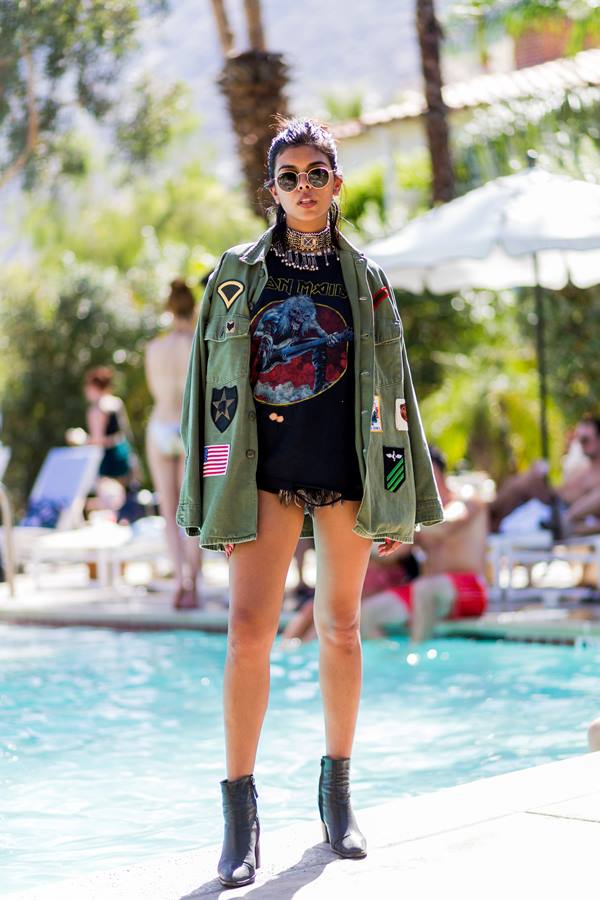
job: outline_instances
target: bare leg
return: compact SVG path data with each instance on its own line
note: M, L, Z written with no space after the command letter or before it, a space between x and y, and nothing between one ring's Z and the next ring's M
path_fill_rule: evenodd
M324 707L327 755L335 759L350 757L352 748L361 689L362 663L360 635L360 599L372 542L357 535L352 531L359 503L346 501L340 504L315 510L315 541L317 556L317 582L315 595L314 618L320 646L320 681Z
M385 637L384 626L388 624L406 624L408 620L408 611L406 606L395 592L387 590L377 593L363 599L361 609L361 636L366 639Z
M299 593L308 589L308 586L304 579L304 558L307 550L311 548L312 542L308 537L299 541L294 554L295 559L298 571L298 584L296 588L296 592Z
M179 530L179 538L182 543L190 579L195 587L197 578L201 568L202 560L202 552L198 542L198 538L187 536L184 531ZM182 454L178 461L178 481L177 496L179 496L184 476L185 458Z
M534 468L530 468L527 472L510 478L503 484L494 500L489 504L490 522L491 531L496 531L502 519L519 506L534 497L545 503L551 503L552 493L545 476Z
M287 573L302 528L303 511L294 504L284 507L275 494L258 491L258 531L256 541L236 544L230 559L230 600L227 653L224 682L224 710L227 764L227 778L231 781L253 773L259 737L268 702L270 682L270 651L278 628Z
M596 751L600 750L600 718L596 718L590 725L588 729L588 743L590 751Z
M178 458L165 456L155 447L152 440L147 440L147 457L155 489L158 493L160 511L165 520L166 538L177 588L181 590L184 586L184 552L178 526L175 519L176 510L179 497Z
M411 638L416 643L424 641L430 637L437 619L445 617L450 611L456 595L456 590L451 580L444 575L418 577L413 583L412 596Z
M568 523L575 528L583 522L589 516L600 517L600 487L590 491L570 505L566 513L566 518Z
M297 639L306 640L311 639L307 636L314 631L313 626L313 601L307 601L302 606L295 614L284 630L281 636L283 640L290 640Z

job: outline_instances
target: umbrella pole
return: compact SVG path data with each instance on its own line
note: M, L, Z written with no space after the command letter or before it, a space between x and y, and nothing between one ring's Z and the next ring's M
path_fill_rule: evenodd
M543 293L539 283L537 254L533 253L533 262L535 281L534 291L537 322L536 338L539 379L540 413L541 455L544 460L548 460L548 438L547 415L547 381L545 335L545 319Z

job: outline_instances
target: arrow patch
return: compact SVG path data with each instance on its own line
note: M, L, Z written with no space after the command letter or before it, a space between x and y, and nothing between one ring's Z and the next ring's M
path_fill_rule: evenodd
M403 448L383 447L384 478L385 484L385 489L391 492L395 492L404 484L406 477L405 451Z

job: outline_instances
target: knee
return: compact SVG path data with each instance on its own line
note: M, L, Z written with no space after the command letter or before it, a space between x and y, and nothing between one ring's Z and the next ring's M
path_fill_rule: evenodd
M353 652L360 644L360 616L358 614L346 617L336 617L315 623L318 635L320 640L343 652Z
M252 613L237 611L229 617L227 651L229 656L234 658L255 657L269 653L274 640L277 629L277 623L273 627L262 618Z

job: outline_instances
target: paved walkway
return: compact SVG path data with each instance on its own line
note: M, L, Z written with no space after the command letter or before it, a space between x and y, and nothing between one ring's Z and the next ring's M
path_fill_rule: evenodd
M214 876L220 847L213 847L93 876L8 895L5 900L195 900L199 898L251 897L262 900L357 900L407 898L474 900L502 898L545 900L598 896L597 850L600 840L600 752L484 780L359 811L359 822L368 839L368 857L361 861L339 860L321 840L318 821L272 832L267 821L263 821L262 849L263 865L253 886L224 891Z
M26 625L81 626L144 630L180 629L225 632L227 627L227 572L220 559L209 559L204 567L202 595L206 605L202 610L176 611L172 609L170 596L172 589L167 581L156 583L151 591L139 585L122 582L116 587L102 588L87 580L87 573L80 567L68 567L45 575L42 589L36 590L30 578L21 575L17 580L17 592L14 598L9 597L6 585L0 583L0 622ZM492 604L489 613L479 619L469 619L437 624L436 637L457 636L485 639L501 639L571 643L581 640L600 642L600 620L598 616L598 604L564 605L551 608L530 601L507 609ZM290 616L290 611L283 611L281 619L282 628Z

